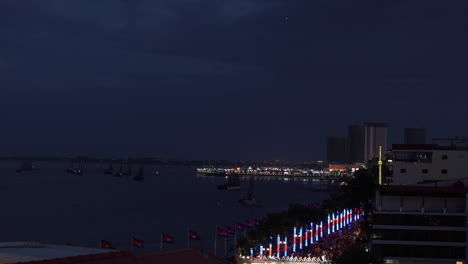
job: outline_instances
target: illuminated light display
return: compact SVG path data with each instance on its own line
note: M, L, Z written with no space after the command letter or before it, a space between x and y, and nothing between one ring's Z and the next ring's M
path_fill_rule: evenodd
M320 240L319 239L319 226L317 223L315 226L316 228L315 233L316 241Z
M323 223L321 220L320 225L320 237L323 238Z
M344 209L343 212L343 228L347 223L347 222L346 219L347 221L346 214L346 209Z
M299 233L299 242L300 240L299 244L299 248L302 250L303 245L302 241L303 243L302 239L303 241L302 237L303 239L303 228L300 228Z
M277 258L280 258L280 247L281 243L280 239L280 235L278 235L277 238Z
M323 225L326 219L315 224L315 228L313 222L310 223L310 229L308 226L304 227L293 227L293 235L292 252L295 253L309 247L309 246L314 244L314 236L317 243L320 238L324 239L324 229L326 227L325 236L325 240L328 235L343 228L348 229L348 225L359 219L364 213L363 208L354 208L352 209L344 209L327 215L325 227ZM269 243L269 247L261 245L259 254L255 253L251 247L250 251L250 255L252 258L247 262L251 264L253 260L270 261L280 260L293 261L306 262L311 263L306 258L296 257L293 256L288 258L288 252L287 235L283 241L281 241L281 237L278 233L277 238L275 251L273 251L274 241ZM243 256L244 259L249 259L249 256ZM283 243L284 248L280 247ZM254 254L259 257L254 257ZM266 264L263 261L262 264ZM310 238L310 244L309 241L309 236Z
M309 230L305 229L305 247L308 247L308 236Z
M288 249L287 241L287 237L285 237L284 246L284 256L287 257Z
M339 213L339 229L342 229L342 223L343 225L342 218L343 218L342 213Z
M294 227L293 236L293 252L296 252L296 227Z
M347 222L347 213L346 209L344 209L343 216L343 226L346 226Z
M332 233L336 232L335 231L335 217L333 212L332 215L332 220L331 218L332 224Z
M343 215L340 211L339 215L340 215L339 219L340 223L339 222L340 228L341 230L343 226Z
M310 223L310 244L313 244L313 223Z
M339 229L339 213L336 213L335 222L335 226L337 232Z

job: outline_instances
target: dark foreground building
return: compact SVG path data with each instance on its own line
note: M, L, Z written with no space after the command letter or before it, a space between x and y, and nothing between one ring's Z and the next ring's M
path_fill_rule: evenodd
M7 263L36 264L121 264L160 264L158 263L170 264L222 264L226 262L209 253L204 253L197 249L193 248L187 248L137 254L133 253L130 251L115 251L104 253L91 254L56 258L52 258L45 256L46 255L51 255L62 254L59 252L53 252L49 247L44 250L45 254L36 258L43 258L38 260L23 262L14 261L15 258L21 258L28 252L28 248L20 248L17 250L9 248L10 254L4 254L4 258L0 260L0 264Z
M376 192L374 213L371 218L374 232L372 243L372 250L384 257L386 264L443 264L447 263L456 264L467 263L467 227L466 223L468 200L468 190L462 181L452 181L413 186L397 186L391 185L383 186Z

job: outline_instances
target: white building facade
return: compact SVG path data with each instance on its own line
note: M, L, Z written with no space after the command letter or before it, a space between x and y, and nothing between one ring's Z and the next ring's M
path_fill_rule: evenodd
M388 157L391 163L388 163L393 172L391 178L393 185L404 185L428 182L452 180L468 178L468 149L453 147L442 147L435 145L406 145L393 145L392 151Z

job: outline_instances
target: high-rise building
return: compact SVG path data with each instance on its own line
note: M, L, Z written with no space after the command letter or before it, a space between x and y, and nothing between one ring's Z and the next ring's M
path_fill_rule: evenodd
M422 182L432 182L452 180L456 180L466 178L466 173L468 170L468 139L445 139L451 142L449 145L441 144L420 144L416 145L398 144L393 144L390 154L392 161L392 173L390 177L395 185L403 185L414 184ZM444 141L438 141L434 138L434 143L441 143Z
M354 163L361 163L365 162L364 157L364 143L365 135L364 126L360 125L349 125L348 128L348 132L349 154L349 162Z
M405 128L404 131L404 144L426 144L426 130L423 128Z
M364 134L364 160L365 162L379 156L379 146L383 147L382 148L382 154L387 150L387 131L388 125L384 123L365 123Z
M334 162L343 163L347 162L348 158L348 142L347 137L328 136L327 141L327 161L330 162Z

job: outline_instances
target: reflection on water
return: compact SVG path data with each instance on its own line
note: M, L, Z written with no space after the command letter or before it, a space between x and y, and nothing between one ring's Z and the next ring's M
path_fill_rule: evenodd
M233 191L217 190L216 186L224 182L224 178L196 177L196 167L160 166L145 166L144 170L145 178L144 182L133 181L131 177L113 177L104 173L109 164L83 164L84 175L75 175L66 172L68 163L38 163L40 170L24 173L16 173L19 162L0 162L0 206L2 213L0 220L1 241L42 241L50 243L67 243L86 246L97 246L99 240L103 239L111 242L120 249L130 249L130 238L134 236L145 241L145 250L158 250L161 231L176 237L176 243L163 246L167 248L187 247L187 229L193 230L205 236L207 250L213 251L215 231L217 227L234 226L236 222L241 222L264 216L269 212L277 212L285 210L289 203L313 203L327 198L328 194L303 187L313 183L291 180L286 182L284 179L256 180L254 190L256 197L263 207L253 207L240 204L238 200L247 193L249 181L244 179L241 183L241 190ZM195 240L191 245L199 245ZM161 174L155 175L157 169Z

